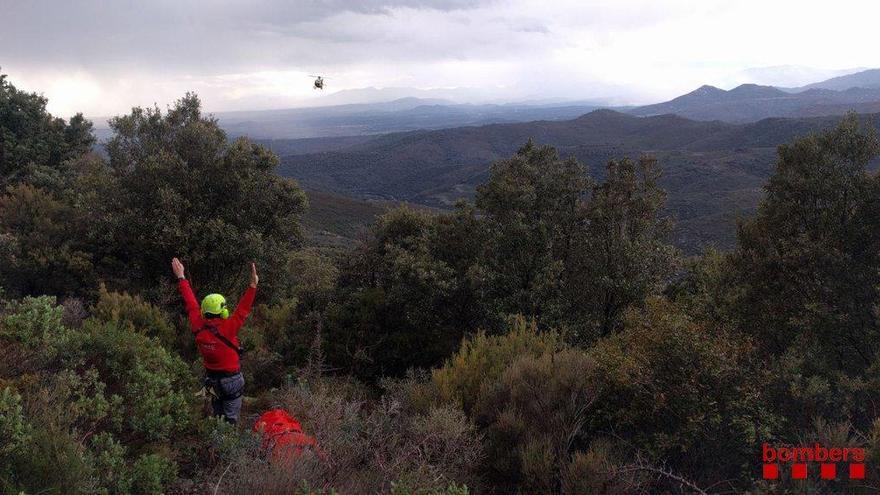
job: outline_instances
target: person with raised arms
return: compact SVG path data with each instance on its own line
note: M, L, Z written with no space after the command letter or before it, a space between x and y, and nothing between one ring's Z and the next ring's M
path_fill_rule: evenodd
M184 267L178 258L173 258L171 265L174 275L179 279L179 290L184 302L194 337L206 371L205 387L212 397L213 414L233 424L237 423L242 403L242 396L245 382L240 369L240 362L242 351L238 337L238 333L250 312L253 304L259 279L254 262L251 266L250 283L231 316L225 298L219 294L208 294L199 305L189 282L185 277Z

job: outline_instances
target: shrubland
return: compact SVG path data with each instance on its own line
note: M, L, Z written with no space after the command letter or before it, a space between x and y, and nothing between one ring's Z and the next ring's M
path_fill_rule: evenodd
M305 246L299 229L306 198L296 183L273 173L278 158L247 139L230 140L190 94L166 110L138 108L111 121L115 136L96 153L84 118L58 119L45 112L45 100L0 79L0 288L0 486L4 493L384 493L396 494L553 493L868 492L878 483L880 381L878 299L878 176L865 170L880 151L876 137L850 115L835 129L780 146L776 169L757 214L740 222L737 249L684 258L671 245L658 163L648 156L611 161L604 181L593 180L582 165L530 140L512 157L495 163L475 199L439 213L400 206L379 216L356 246ZM245 262L256 261L266 282L242 335L247 386L242 423L237 428L205 416L198 391L201 368L167 265L172 255L185 259L196 290L234 294L243 288ZM868 449L865 482L760 481L760 444L797 445L817 441ZM250 427L259 412L280 406L294 414L320 447L283 462L269 456Z

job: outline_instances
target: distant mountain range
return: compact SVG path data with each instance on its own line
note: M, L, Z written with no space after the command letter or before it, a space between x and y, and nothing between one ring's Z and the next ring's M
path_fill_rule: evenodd
M574 118L596 109L599 105L587 102L563 102L492 104L456 104L445 100L408 97L380 103L367 103L274 110L223 112L214 114L223 129L233 136L245 136L260 140L319 138L372 135L412 130L437 129L496 123L524 122L538 120L561 120ZM105 119L95 119L95 134L100 141L112 136Z
M634 108L628 111L633 115L647 116L671 113L698 120L718 120L741 123L752 122L771 117L805 117L831 115L840 115L852 109L860 113L871 113L880 112L880 69L871 69L796 88L780 88L750 84L744 84L727 91L711 86L703 86L691 92L666 102Z
M801 88L802 90L815 89L823 89L837 91L844 91L853 88L862 88L875 89L880 88L880 69L870 69L851 74L836 77L823 81L806 85Z
M461 103L462 99L482 97L484 102L491 97L488 92L465 88L426 90L407 88L364 88L343 91L320 98L321 106L273 110L227 112L215 113L222 127L233 136L244 135L255 139L280 140L370 135L413 130L438 129L499 123L511 123L541 120L567 120L605 106L601 101L565 101L548 96L515 103ZM671 113L698 120L717 120L740 123L751 122L770 117L804 117L842 114L851 109L864 113L880 112L880 69L870 69L795 88L782 88L752 84L745 84L727 91L711 86L705 86L666 102L633 108L612 107L639 116L650 116ZM95 119L96 133L100 140L110 136L105 119Z
M763 186L774 167L776 145L833 125L838 117L785 119L775 118L747 124L734 124L715 121L698 121L672 115L639 117L609 110L597 110L573 120L506 124L389 134L354 143L347 143L336 151L285 155L279 170L281 174L295 178L308 188L363 198L410 202L435 206L449 206L458 198L473 196L476 186L487 179L490 164L495 160L508 157L531 137L538 143L556 146L562 156L574 156L587 165L593 177L604 177L607 160L648 152L657 156L664 171L661 183L669 193L668 210L676 219L675 242L687 252L695 253L707 245L729 247L735 242L735 217L753 211L763 194ZM708 89L709 97L716 91Z

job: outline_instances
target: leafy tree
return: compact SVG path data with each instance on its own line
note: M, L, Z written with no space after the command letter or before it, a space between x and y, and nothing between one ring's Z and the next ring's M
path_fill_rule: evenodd
M0 275L0 285L6 287L12 295L27 295L46 294L67 295L79 293L86 287L94 283L94 268L91 249L82 235L86 222L83 213L48 190L24 183L7 187L6 194L0 197L0 259L4 265Z
M374 378L384 374L401 375L411 366L426 367L436 365L456 347L465 330L461 323L476 318L469 313L474 306L473 300L467 302L467 281L461 278L455 260L442 258L453 253L440 250L438 217L406 208L388 211L374 226L371 236L341 275L341 302L328 310L327 344L330 363L346 366L360 376ZM445 232L453 231L452 219L442 225Z
M608 163L608 179L596 185L586 174L584 168L572 159L560 160L553 147L538 147L530 141L511 158L494 164L489 181L478 188L476 205L484 214L487 243L485 269L486 304L494 314L521 313L534 316L545 325L565 329L573 341L585 343L619 328L624 310L660 290L676 266L677 252L667 241L672 225L662 214L666 193L658 186L660 172L654 159L645 156L635 163L627 159Z
M131 114L114 118L109 123L115 134L106 146L113 178L96 219L95 237L101 241L99 248L103 269L112 287L149 294L168 283L168 260L175 254L187 261L188 274L198 288L216 292L234 293L243 277L241 272L252 259L266 266L284 267L287 254L300 240L299 218L306 205L306 197L293 180L282 178L273 172L279 160L270 151L243 138L230 143L214 118L202 116L199 98L189 93L164 114L157 108L134 108ZM269 279L265 291L272 295L283 281Z
M83 118L82 114L77 114L67 122L60 118L54 117L46 111L47 100L44 96L19 90L7 80L7 76L0 73L0 186L21 180L38 178L42 176L47 180L67 160L77 157L87 152L95 142L91 132L92 124Z
M595 435L607 435L635 448L651 462L664 462L676 472L685 473L701 486L707 486L724 479L736 484L748 482L754 468L754 455L760 439L771 439L779 422L762 390L765 376L751 360L754 353L754 343L737 335L718 331L692 319L663 298L651 298L642 310L629 310L621 331L599 341L589 352L596 364L595 373L587 377L601 393L590 416L588 429Z
M583 226L576 234L574 242L577 247L565 262L567 312L571 315L573 336L576 341L588 341L596 335L604 336L621 327L624 311L633 306L640 306L647 297L659 293L672 274L678 262L676 249L668 243L671 226L669 218L662 215L666 194L658 184L660 172L655 159L643 156L636 164L628 159L609 162L607 179L593 189L590 202L585 208Z
M562 319L566 306L562 299L562 281L566 263L577 248L575 239L583 221L583 205L593 184L582 166L573 159L560 160L555 149L549 146L539 147L530 140L512 158L493 163L489 181L477 188L476 205L486 216L484 226L488 243L486 266L487 304L493 314L507 315L520 313L537 317L540 322L556 322Z
M880 347L880 329L875 308L880 289L880 178L866 171L866 165L880 153L880 145L872 130L861 129L856 115L849 115L833 130L809 136L779 147L776 170L766 187L767 195L760 205L756 216L739 224L735 268L742 278L743 294L738 302L744 330L759 334L764 350L779 355L791 346L816 349L814 359L832 368L856 372L872 364Z

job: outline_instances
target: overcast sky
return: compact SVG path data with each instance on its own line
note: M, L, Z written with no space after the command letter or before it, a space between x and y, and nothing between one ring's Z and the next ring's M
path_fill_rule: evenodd
M18 87L44 93L50 100L50 111L65 117L79 110L92 117L126 112L132 105L164 105L191 89L202 97L205 108L212 111L277 108L301 104L316 96L307 74L327 74L327 93L360 87L477 88L499 99L610 98L617 102L645 103L666 99L709 83L725 88L747 81L784 84L812 82L843 69L880 66L876 27L880 1L709 0L515 1L469 0L258 0L254 1L118 0L0 0L0 67ZM791 65L778 71L762 68Z

